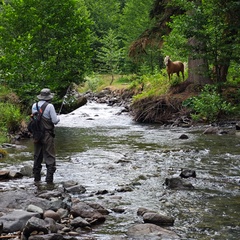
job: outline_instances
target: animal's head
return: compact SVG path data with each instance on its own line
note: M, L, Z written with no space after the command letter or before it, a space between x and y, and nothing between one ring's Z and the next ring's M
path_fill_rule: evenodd
M164 59L164 64L167 66L170 59L169 55L168 57L167 55Z

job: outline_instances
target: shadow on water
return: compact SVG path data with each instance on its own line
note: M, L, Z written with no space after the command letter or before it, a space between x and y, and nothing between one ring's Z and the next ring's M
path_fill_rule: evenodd
M239 219L240 205L239 183L240 179L239 165L240 161L240 137L233 134L219 135L203 135L201 129L193 128L165 128L158 125L146 125L134 123L129 116L122 114L118 116L119 109L91 103L67 115L61 115L61 121L56 130L57 167L56 182L60 182L68 180L74 180L86 187L88 193L95 193L101 190L106 190L115 194L108 194L100 197L94 194L85 195L86 200L97 201L101 204L110 208L121 207L125 209L124 214L111 213L108 220L100 229L95 229L93 235L100 239L110 239L110 236L124 234L130 225L139 221L136 212L139 207L143 207L161 212L174 217L176 221L172 230L181 236L181 239L239 239L240 231ZM190 191L182 190L167 190L163 184L166 177L178 177L182 168L196 170L197 178L187 180L196 188ZM25 161L32 161L32 141L23 141L25 147L22 151L16 150L12 151L10 158L17 158L19 163ZM124 192L117 192L115 190L124 186L130 186L134 191ZM189 138L184 140L179 139L181 134L187 134Z

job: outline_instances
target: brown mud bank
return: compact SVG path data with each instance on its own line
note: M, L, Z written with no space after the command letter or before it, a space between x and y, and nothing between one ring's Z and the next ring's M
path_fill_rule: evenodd
M163 125L172 126L186 127L194 125L203 124L206 122L194 122L191 117L192 110L188 108L183 105L184 101L192 97L199 95L203 86L197 85L186 81L176 85L170 87L169 91L165 94L160 96L156 96L142 99L135 101L131 104L131 113L133 118L136 122L145 123L155 123ZM239 102L238 93L237 94L238 88L228 87L220 89L222 90L221 94L223 99L235 106L237 106ZM219 116L218 121L214 124L226 124L230 122L236 124L240 119L238 114L236 110L236 115L227 115L222 113Z
M182 126L192 124L192 121L190 115L191 111L183 106L183 102L189 98L198 95L200 91L200 87L190 83L191 82L187 82L187 81L175 86L172 86L166 94L160 96L156 96L142 99L134 102L131 107L133 116L135 121L145 123L156 123L164 125L171 125L173 124L177 126Z

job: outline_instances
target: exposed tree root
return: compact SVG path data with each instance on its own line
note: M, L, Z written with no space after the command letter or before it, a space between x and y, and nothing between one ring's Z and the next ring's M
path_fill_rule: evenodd
M151 97L138 100L133 103L131 107L133 115L135 121L145 123L154 123L167 124L171 124L177 120L178 118L182 118L183 116L188 117L190 113L189 110L182 106L183 101L197 94L197 92L194 86L187 82L182 83L177 86L171 88L167 94L157 97Z

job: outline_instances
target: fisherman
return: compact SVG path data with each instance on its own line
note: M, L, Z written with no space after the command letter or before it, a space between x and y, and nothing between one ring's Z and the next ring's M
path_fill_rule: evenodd
M48 88L43 88L40 93L37 97L39 101L33 104L32 109L32 114L36 113L44 104L46 101L46 107L43 113L41 120L45 129L44 134L43 140L39 142L34 142L34 162L33 169L34 181L37 185L41 180L41 173L43 158L45 161L47 172L45 181L49 184L53 184L53 175L56 170L55 149L54 138L55 136L54 131L54 127L60 120L56 113L55 108L51 101L54 96Z

